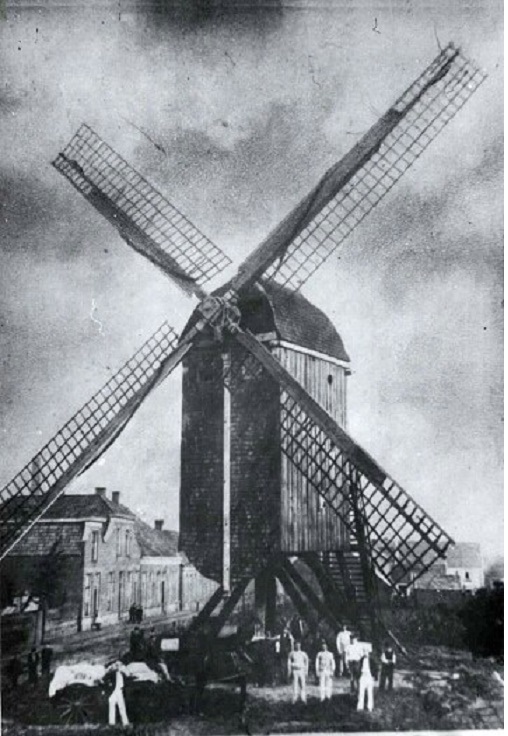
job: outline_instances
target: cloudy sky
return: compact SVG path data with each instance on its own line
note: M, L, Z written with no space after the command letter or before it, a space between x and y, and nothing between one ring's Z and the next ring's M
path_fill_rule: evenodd
M74 3L49 9L9 2L0 27L0 283L0 431L2 438L0 487L12 476L165 319L181 329L194 304L150 264L133 252L49 164L82 122L86 122L167 195L202 230L238 263L361 135L451 39L490 75L472 99L332 260L305 286L304 293L330 316L343 337L352 360L349 401L350 433L458 540L481 542L487 555L500 551L502 542L502 2L412 2L282 3L276 7L238 11L193 9L190 0L167 12L150 3L118 2L87 7ZM72 486L85 493L98 484L122 491L123 500L150 521L162 516L172 528L177 525L181 394L178 370L148 401L113 448Z

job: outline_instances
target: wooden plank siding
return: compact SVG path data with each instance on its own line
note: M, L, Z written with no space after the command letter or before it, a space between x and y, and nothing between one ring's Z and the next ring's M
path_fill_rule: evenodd
M316 491L306 480L300 471L296 469L287 457L283 456L281 460L281 551L293 552L337 550L348 545L349 541L345 528L333 511L324 503ZM345 427L347 418L347 406L346 402L348 369L336 361L320 358L303 351L280 346L272 348L273 354L288 371L333 418L340 426Z

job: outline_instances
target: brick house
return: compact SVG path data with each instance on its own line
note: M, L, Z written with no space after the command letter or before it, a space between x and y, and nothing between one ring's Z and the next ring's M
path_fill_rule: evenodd
M158 616L180 610L198 610L216 588L216 584L200 576L177 551L178 533L162 529L162 520L153 528L139 519L130 509L120 503L120 494L115 491L109 499L104 488L97 488L94 494L61 496L10 553L2 564L2 607L27 592L40 601L44 600L46 631L87 630L97 621L104 625L128 619L130 606L134 603L142 606L145 617ZM191 599L185 589L191 578L194 584Z

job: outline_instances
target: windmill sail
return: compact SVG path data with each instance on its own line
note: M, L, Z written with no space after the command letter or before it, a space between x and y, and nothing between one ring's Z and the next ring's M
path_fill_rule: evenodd
M281 386L281 446L284 453L352 533L356 534L356 523L351 513L352 494L356 493L372 561L378 574L393 587L410 573L415 580L435 561L444 555L453 541L446 533L381 467L378 463L351 438L282 366L272 354L249 332L239 330L234 334L237 340Z
M206 296L200 286L219 273L231 263L230 259L109 146L87 125L83 124L62 152L58 155L53 164L91 203L102 214L111 222L126 242L175 280L182 289L201 298Z
M119 435L133 416L150 391L164 379L176 366L190 347L190 343L186 342L177 347L177 335L165 322L159 329L111 379L76 413L17 475L0 491L0 560L3 558L63 491L70 481L93 464Z
M465 103L485 78L485 74L469 61L450 43L420 76L382 117L343 158L326 173L317 185L245 261L231 285L237 291L263 275L296 290L302 286L307 280L341 244L387 193Z

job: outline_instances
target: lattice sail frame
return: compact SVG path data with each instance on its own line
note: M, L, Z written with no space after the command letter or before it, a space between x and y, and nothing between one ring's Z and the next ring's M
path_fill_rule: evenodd
M177 347L178 337L171 327L165 322L124 365L56 434L0 492L0 551L2 556L20 539L20 529L25 534L63 490L70 479L86 470L107 448L118 436L148 393L158 382L165 363L172 355Z
M143 247L143 253L177 280L184 289L186 280L199 286L219 273L232 261L150 184L88 126L84 123L53 163L54 167L106 217L132 247Z
M365 146L367 159L352 171L338 192L291 242L282 256L277 258L264 272L265 276L297 291L308 279L335 251L388 192L460 109L487 76L456 49L453 44L449 44L357 145L361 150ZM326 185L327 174L320 184ZM305 216L306 204L301 216ZM370 144L372 153L368 149Z
M402 581L411 573L411 581L415 580L438 559L444 555L453 541L401 487L398 483L388 476L375 482L360 470L347 453L338 448L306 414L303 408L282 390L281 397L281 447L283 452L324 500L337 514L353 536L357 534L351 511L350 487L354 482L360 499L360 509L373 562L379 574L393 586Z
M280 384L280 428L281 450L314 489L339 517L353 537L357 536L356 524L352 513L353 483L373 565L379 575L393 588L410 575L413 582L437 560L445 555L453 540L407 493L403 488L344 431L286 370L275 356L248 333L237 330L236 337L248 354L239 364L243 376L258 377L263 370ZM239 375L225 376L229 384Z

